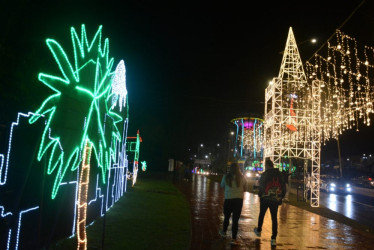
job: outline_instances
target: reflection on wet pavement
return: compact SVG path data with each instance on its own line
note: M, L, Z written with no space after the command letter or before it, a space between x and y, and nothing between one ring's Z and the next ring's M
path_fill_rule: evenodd
M320 200L320 204L330 209L356 221L361 224L368 226L374 230L374 220L368 220L366 216L374 214L374 198L366 196L355 194L349 194L321 193Z
M185 194L191 206L192 229L192 233L190 249L270 249L271 225L270 211L266 213L261 237L257 237L253 232L253 228L257 225L257 221L259 210L259 200L258 196L251 193L245 193L242 213L239 223L239 231L241 246L230 247L230 237L223 239L218 236L218 231L221 227L223 220L222 208L224 197L223 191L220 187L218 182L213 181L204 176L198 175L194 175L192 182L182 182L176 183L177 187ZM290 205L286 204L282 204L279 209L278 214L278 230L277 245L276 249L373 249L374 243L374 235L359 231L348 226ZM229 232L231 237L231 229L229 226Z

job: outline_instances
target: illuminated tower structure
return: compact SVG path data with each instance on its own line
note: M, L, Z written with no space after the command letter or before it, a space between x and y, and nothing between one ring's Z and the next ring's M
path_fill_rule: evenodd
M312 207L319 207L320 152L321 142L319 127L320 121L320 81L315 80L308 84L292 29L290 28L278 77L273 78L266 89L265 94L264 151L264 158L269 157L274 163L276 167L280 167L284 161L295 158L304 160L304 166L305 172L309 167L311 175L311 196L310 201Z
M257 170L261 171L262 169L261 163L263 158L263 120L259 118L245 117L231 119L231 123L235 125L236 132L235 135L234 152L234 158L238 159L239 164L246 170Z

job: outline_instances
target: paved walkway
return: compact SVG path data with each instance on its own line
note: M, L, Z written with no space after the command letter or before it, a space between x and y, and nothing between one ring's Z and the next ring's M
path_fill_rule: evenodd
M245 193L243 208L239 224L240 246L231 247L230 242L231 238L223 239L219 238L218 231L222 227L223 217L222 209L224 197L223 192L218 183L211 180L204 176L194 174L192 182L181 182L177 184L180 190L185 194L191 205L192 231L192 236L190 249L194 250L203 249L270 249L271 225L270 211L266 213L261 237L257 237L253 232L253 228L257 225L257 220L259 212L259 200L258 196L251 193ZM283 204L279 207L278 216L278 230L277 245L276 249L374 249L374 236L367 233L359 231L348 226L293 206L287 204ZM368 219L373 219L372 215L368 215ZM229 231L231 236L231 228L229 225Z

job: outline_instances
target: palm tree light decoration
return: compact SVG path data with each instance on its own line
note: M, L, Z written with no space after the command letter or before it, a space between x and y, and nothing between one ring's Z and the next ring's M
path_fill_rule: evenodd
M74 50L74 58L72 62L59 43L52 39L47 39L46 43L58 66L60 74L55 75L40 73L38 79L54 92L41 105L28 122L33 123L43 116L46 120L46 125L41 140L37 157L39 162L43 157L47 158L47 174L55 177L51 195L52 200L56 197L60 185L68 171L76 171L81 165L78 192L77 234L78 249L87 249L87 244L85 226L87 207L87 196L91 155L92 151L101 172L101 179L104 184L108 170L117 153L115 144L122 140L117 124L123 120L121 114L116 107L119 101L120 112L125 103L127 92L120 89L121 79L125 82L123 60L118 68L123 69L112 72L113 58L109 58L109 41L107 37L102 45L102 25L89 43L86 32L85 25L82 25L80 38L74 28L71 28L71 37ZM111 85L115 81L115 88ZM109 132L106 127L111 128Z

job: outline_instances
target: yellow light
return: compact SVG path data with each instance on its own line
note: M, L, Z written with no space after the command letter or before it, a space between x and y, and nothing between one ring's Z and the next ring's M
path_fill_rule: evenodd
M77 217L77 242L78 240L77 249L80 250L86 250L87 248L86 220L87 214L87 198L89 181L90 165L90 161L92 148L92 144L87 138L86 141L83 153L83 158L78 190L78 202L77 200L78 205L77 210L78 210Z

